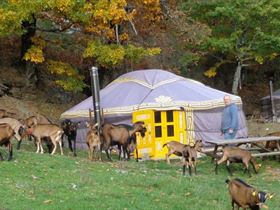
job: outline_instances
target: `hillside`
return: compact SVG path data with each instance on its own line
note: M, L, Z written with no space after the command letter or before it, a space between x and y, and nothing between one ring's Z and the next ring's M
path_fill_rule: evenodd
M0 83L5 84L6 87L8 87L6 94L0 97L0 109L5 109L12 113L14 113L16 118L23 119L29 116L33 115L37 113L42 114L49 117L53 122L57 122L60 114L75 104L77 101L74 100L68 103L63 103L58 99L54 104L53 100L49 100L50 92L56 90L50 90L51 87L44 86L46 87L31 88L26 85L26 81L23 74L18 69L11 67L0 66L0 74L1 76Z

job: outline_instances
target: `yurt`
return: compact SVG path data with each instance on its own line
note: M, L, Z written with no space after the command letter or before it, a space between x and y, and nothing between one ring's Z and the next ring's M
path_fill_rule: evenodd
M137 140L140 154L156 159L164 158L166 151L162 149L162 145L167 142L173 140L188 144L193 143L196 139L209 140L221 139L221 114L224 107L223 97L228 93L207 86L197 81L179 76L170 72L158 69L150 69L148 70L139 70L127 73L122 75L113 81L100 91L100 105L102 110L104 122L108 122L116 124L121 123L131 124L137 121L144 121L147 128L146 136L142 139ZM93 109L93 105L92 96L83 101L66 111L61 115L61 119L70 119L76 121L85 121L89 119L89 109ZM232 100L239 108L239 128L237 134L237 138L242 137L247 137L247 133L246 120L242 108L242 101L239 96L231 95ZM82 122L77 135L77 143L79 147L85 147L86 128Z

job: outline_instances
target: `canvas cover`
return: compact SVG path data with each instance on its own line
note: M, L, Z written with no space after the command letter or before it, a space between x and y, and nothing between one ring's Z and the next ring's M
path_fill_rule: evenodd
M149 70L140 70L127 73L117 78L100 91L100 105L103 111L106 122L121 123L126 123L131 124L131 112L142 109L165 110L184 109L193 111L195 136L196 139L222 139L220 131L221 123L221 115L224 105L223 98L227 93L212 88L192 79L185 78L163 70L155 69ZM68 110L61 115L61 119L70 119L78 121L88 119L89 113L88 109L93 109L93 104L92 97L90 97ZM232 101L238 105L239 109L239 129L236 137L247 137L246 120L242 108L242 102L240 96L231 95ZM85 142L85 128L83 127L78 133L78 139Z

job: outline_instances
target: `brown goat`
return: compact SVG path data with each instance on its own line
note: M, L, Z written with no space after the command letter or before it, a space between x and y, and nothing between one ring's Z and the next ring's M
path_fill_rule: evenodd
M0 121L0 123L5 123L9 124L14 131L15 132L14 136L17 140L18 142L17 149L21 148L20 147L20 145L24 135L24 130L25 130L23 125L16 119L12 118L1 118Z
M24 124L28 129L32 127L37 125L38 124L52 124L52 122L46 117L42 115L36 114L36 116L31 116L27 118L24 120ZM53 145L48 137L44 138L41 140L44 141L46 144L49 151L49 153L51 153L53 149ZM28 134L28 138L31 142L32 139L31 138L32 136ZM34 142L35 144L37 143L35 142Z
M15 133L14 132L14 131L10 125L6 123L2 124L0 124L0 146L6 145L4 146L8 147L9 152L8 161L12 160L12 155L13 157L12 150L12 146L11 139ZM0 153L0 160L4 160L3 159L1 152Z
M4 109L0 109L0 118L11 117L15 117L16 114L11 112L9 112Z
M52 123L49 119L42 115L37 115L35 116L31 116L25 119L25 125L29 128L35 125L40 124L52 124Z
M187 166L189 170L189 175L192 175L192 167L194 170L195 174L197 174L196 168L197 160L197 151L201 152L202 146L203 148L202 140L197 140L194 146L186 145L184 150L183 151L182 156L184 157L183 170L183 175L185 175L185 171L186 167Z
M86 143L88 147L88 156L90 160L93 160L93 154L99 150L100 150L100 139L98 135L97 124L93 125L91 125L87 123L87 126L89 129L87 133L86 139ZM101 156L100 157L101 159Z
M182 155L184 150L186 150L186 146L188 146L177 141L171 141L166 143L162 146L164 149L165 145L168 149L168 153L166 155L166 160L169 165L170 163L169 156L173 154L177 156L184 156ZM203 141L199 140L197 141L203 143L201 142Z
M268 208L265 204L264 204L267 199L270 199L275 195L273 194L266 193L262 191L258 191L254 188L243 181L237 178L229 181L227 178L226 182L228 185L229 192L231 197L231 200L232 210L234 210L234 204L236 204L239 210L240 206L244 210L248 209L248 208L252 210L258 210L263 207Z
M132 129L127 129L127 127L122 124L120 125L114 125L109 123L105 123L102 127L102 133L103 139L101 142L101 151L104 149L106 153L109 160L112 160L110 155L109 154L109 147L115 145L122 146L124 151L128 151L127 150L131 136L137 132L140 132L143 138L145 135L146 129L143 122L136 122L132 127Z
M251 175L249 167L249 163L251 163L254 169L255 173L257 173L261 165L256 163L255 159L252 157L251 152L237 147L224 147L223 151L223 155L221 159L216 162L216 164L215 171L217 175L218 169L218 165L226 161L227 161L227 169L231 176L232 174L232 173L229 167L230 163L234 162L238 163L242 163L245 165L245 169L244 174L247 170L250 177Z
M39 153L41 149L41 153L45 152L44 151L42 145L42 141L41 139L45 137L49 137L54 147L51 153L53 155L55 152L57 147L57 143L59 144L60 148L61 155L63 155L62 143L62 139L63 131L59 126L52 124L38 124L28 129L28 134L32 135L35 139L35 141L37 145L37 149L36 153Z
M3 118L8 116L7 113L7 111L3 109L0 109L0 118Z
M269 141L265 142L265 148L268 149L273 150L271 151L276 150L280 151L280 146L279 148L280 142L280 140L276 141ZM280 131L276 132L275 132L265 135L266 136L280 136Z

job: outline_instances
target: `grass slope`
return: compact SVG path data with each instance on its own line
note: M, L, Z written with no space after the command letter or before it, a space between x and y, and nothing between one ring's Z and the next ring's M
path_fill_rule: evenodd
M180 162L174 160L170 166L163 161L159 162L148 161L137 163L133 160L128 162L115 161L111 162L92 162L86 159L86 151L79 151L79 157L75 158L67 155L63 156L57 155L51 156L47 154L37 154L33 153L34 148L23 144L23 150L15 151L14 160L10 162L4 161L0 163L0 195L0 210L37 210L41 209L58 210L100 209L125 210L148 210L165 209L220 210L231 209L230 201L225 180L229 176L224 166L220 166L218 175L214 175L214 168L209 158L203 158L198 161L198 176L182 176L182 172ZM280 175L279 162L272 160L267 160L262 162L263 166L258 175L253 174L253 178L248 178L247 174L244 175L242 166L234 165L234 177L238 177L260 189L276 193L275 197L266 203L272 210L280 209L280 204L277 200L280 192ZM6 158L8 156L4 148L0 148Z

